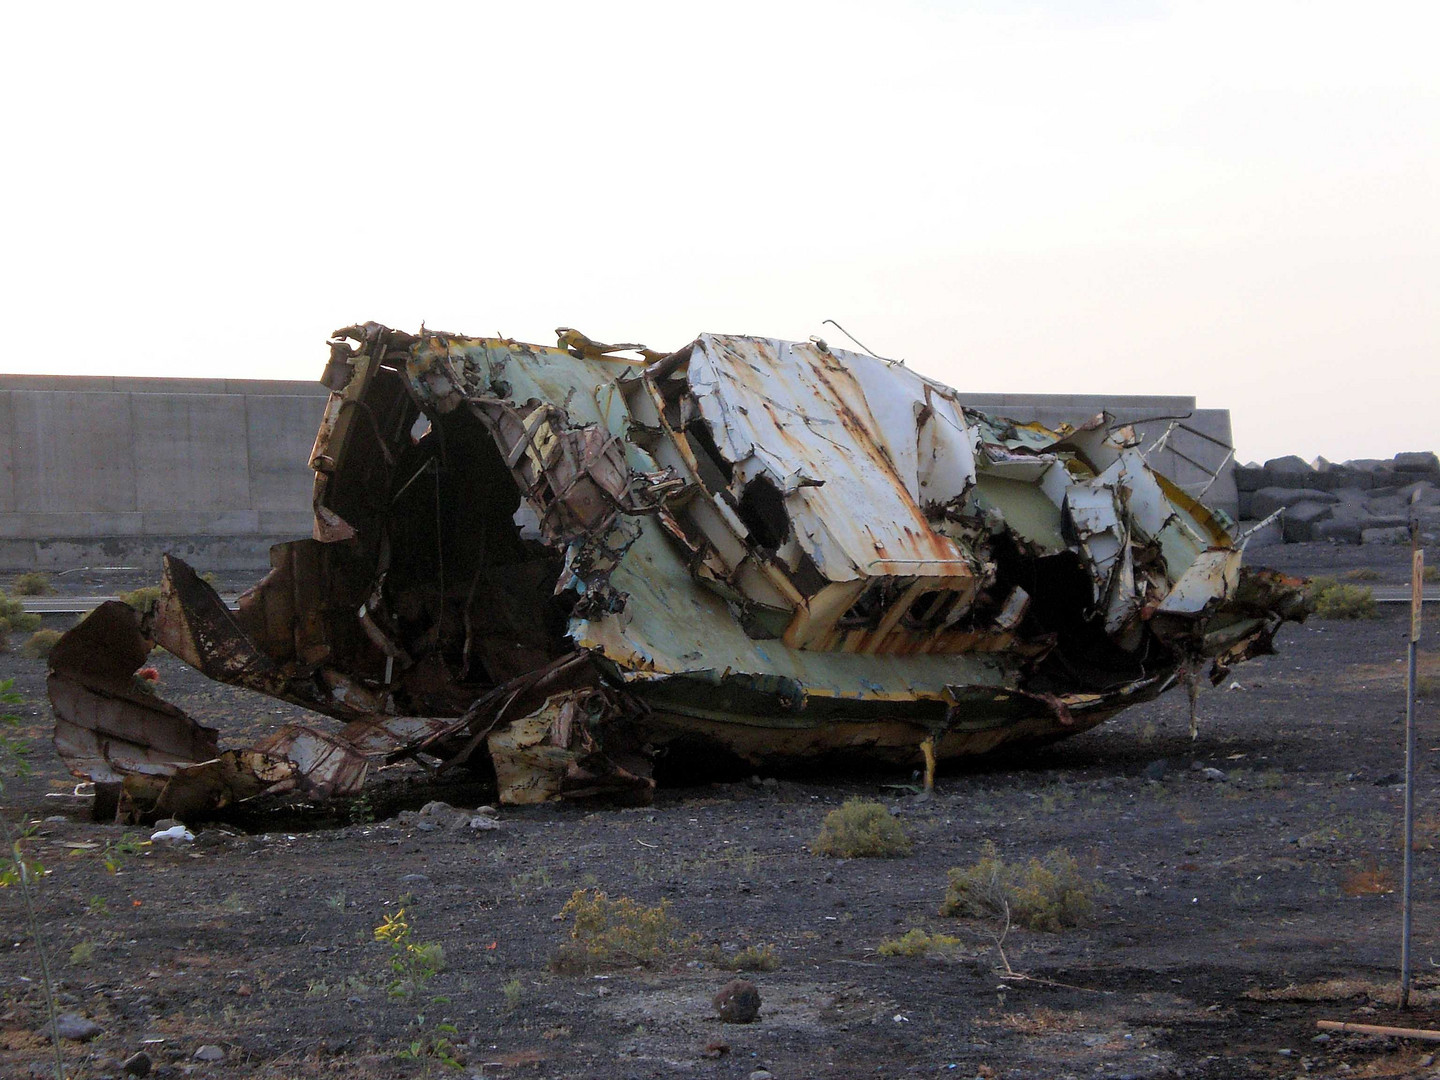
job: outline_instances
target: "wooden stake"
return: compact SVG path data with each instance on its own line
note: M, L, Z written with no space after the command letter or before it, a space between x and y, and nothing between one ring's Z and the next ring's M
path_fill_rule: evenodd
M1319 1020L1316 1025L1321 1029L1327 1031L1405 1038L1436 1042L1440 1042L1440 1031L1434 1030L1373 1025L1323 1020Z

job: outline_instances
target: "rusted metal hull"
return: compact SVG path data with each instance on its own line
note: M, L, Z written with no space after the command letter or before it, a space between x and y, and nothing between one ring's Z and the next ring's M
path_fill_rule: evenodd
M272 549L272 571L230 611L185 563L167 557L160 604L145 625L100 611L57 646L52 683L59 747L77 773L164 778L156 800L222 803L264 792L323 797L357 791L371 762L409 755L438 768L489 761L506 802L602 796L644 802L656 756L695 746L759 763L845 752L896 761L987 752L1007 742L1051 740L1087 728L1211 664L1216 672L1266 649L1282 621L1305 616L1298 581L1245 570L1230 523L1148 468L1131 432L1101 416L1054 431L977 413L946 387L875 357L767 339L704 335L677 352L630 361L568 329L557 348L428 332L414 337L370 323L336 332L324 381L334 391L313 450L315 535ZM93 675L96 640L138 667L149 637L211 677L305 706L346 725L334 733L288 727L227 765L212 737L160 702L130 700L123 685L133 669ZM97 748L101 733L121 728L129 757Z

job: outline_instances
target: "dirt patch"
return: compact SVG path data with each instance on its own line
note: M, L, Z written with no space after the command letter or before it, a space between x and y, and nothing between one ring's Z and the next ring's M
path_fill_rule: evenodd
M1440 755L1421 727L1416 943L1422 1005L1403 1014L1392 1006L1399 937L1399 894L1377 890L1347 895L1347 881L1399 879L1403 700L1404 606L1392 605L1375 622L1313 623L1283 631L1278 654L1239 667L1224 686L1200 694L1200 738L1190 741L1185 697L1172 694L1053 748L943 771L935 798L918 799L909 773L766 779L661 790L655 806L624 811L547 806L502 811L497 829L443 828L401 812L436 798L471 809L494 798L483 777L463 777L438 790L411 766L386 771L384 785L363 804L199 828L193 845L146 845L150 831L92 824L49 747L43 663L6 654L0 666L27 698L19 711L36 748L34 776L6 782L5 813L33 823L26 849L50 870L35 893L63 1008L97 1020L101 1036L65 1047L72 1076L120 1076L120 1061L144 1048L164 1075L306 1077L747 1077L763 1066L776 1077L1421 1076L1436 1072L1424 1049L1348 1034L1317 1041L1316 1018L1440 1027L1434 972L1440 899L1432 850L1440 830ZM1065 847L1101 889L1085 925L1053 934L1012 928L1003 940L1010 978L996 949L997 922L939 917L949 868L974 864L988 840L1012 863ZM556 916L579 889L667 908L677 922L672 946L654 963L559 975L550 966L574 925ZM0 1075L45 1070L37 964L15 888L1 889L0 908L11 944L0 958ZM303 715L296 708L212 683L157 653L163 694L236 743ZM810 852L823 818L852 797L883 802L914 842L905 858L836 860ZM747 973L763 999L756 1023L722 1024L711 998L735 976L725 958L769 947L780 966ZM392 949L373 932L403 907L411 941L443 949L443 968L397 987ZM877 955L879 945L914 928L959 938L959 945L914 957ZM1350 569L1324 561L1339 548L1303 552L1313 573ZM195 1060L202 1044L221 1047L222 1061ZM1433 619L1421 650L1437 647Z

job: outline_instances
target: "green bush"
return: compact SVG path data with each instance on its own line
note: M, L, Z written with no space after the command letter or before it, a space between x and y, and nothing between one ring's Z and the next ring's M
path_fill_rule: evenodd
M1082 875L1074 858L1063 848L1053 849L1041 859L1032 858L1027 865L1010 864L1001 859L993 843L987 842L978 861L968 868L956 868L949 871L949 883L940 911L941 915L978 918L1007 916L1015 924L1034 930L1053 932L1082 923L1091 913L1097 886Z
M49 576L43 572L33 571L20 574L14 579L11 590L15 595L26 596L40 596L53 594L55 590L51 585Z
M919 928L912 928L899 938L887 939L880 944L876 950L878 955L887 957L900 956L916 958L924 956L930 951L952 948L959 944L959 938L942 934L931 934Z
M912 849L912 843L901 824L882 803L851 799L827 815L812 847L813 854L844 858L869 857L894 857L908 855Z
M1371 587L1340 583L1331 577L1317 577L1310 582L1309 593L1316 617L1323 619L1372 619L1379 616Z
M161 591L159 586L145 586L119 595L119 599L143 614L153 609L158 601Z
M63 634L58 630L46 628L35 631L21 647L21 654L32 659L44 659L48 657L54 645Z

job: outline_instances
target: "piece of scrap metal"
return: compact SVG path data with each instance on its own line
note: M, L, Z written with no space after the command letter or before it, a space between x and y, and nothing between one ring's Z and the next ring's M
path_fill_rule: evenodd
M332 391L309 463L315 472L313 536L273 547L270 573L230 609L187 564L167 555L160 599L151 618L108 603L58 643L51 657L57 747L76 775L125 788L130 811L221 806L260 795L317 799L357 793L373 763L410 757L432 768L493 767L504 802L596 797L648 801L656 759L772 763L834 752L915 763L1074 734L1159 693L1209 661L1213 675L1268 649L1281 623L1306 615L1301 581L1243 567L1234 524L1149 467L1133 431L1103 414L1052 429L977 412L949 388L902 366L814 342L706 334L672 353L599 343L565 327L556 348L423 330L414 336L371 323L336 332L322 380ZM246 751L220 751L216 735L138 686L133 676L153 641L216 680L253 689L339 721L335 732L290 724Z

